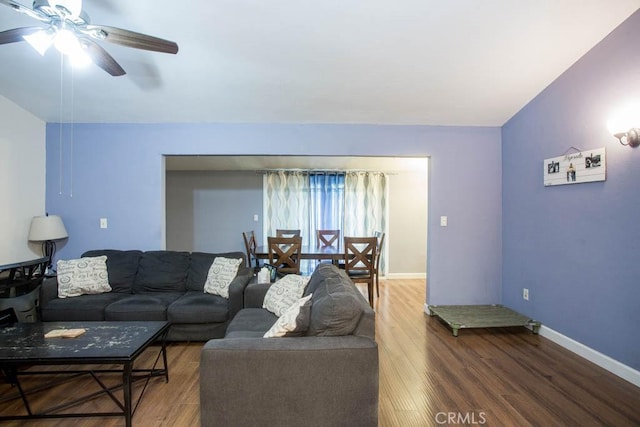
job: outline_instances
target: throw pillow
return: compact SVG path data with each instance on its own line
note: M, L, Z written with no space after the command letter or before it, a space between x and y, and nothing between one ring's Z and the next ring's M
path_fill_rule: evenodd
M294 274L289 274L278 280L270 286L264 297L263 303L263 307L279 317L290 307L296 303L302 296L305 288L309 280L309 276L302 276Z
M318 285L313 293L313 307L307 336L342 336L351 334L358 324L363 310L361 303L365 300L348 278L330 277Z
M229 295L229 287L236 275L239 267L243 261L242 257L237 259L221 257L216 257L210 267L204 287L204 292L221 296L222 297L228 299Z
M66 260L57 260L58 298L63 298L74 297L86 294L98 294L111 291L111 287L109 283L106 263L107 257L105 255L96 257L86 257L78 259Z
M265 338L289 336L301 336L308 328L310 319L311 303L311 294L301 298L288 309L278 319L274 325L264 335Z

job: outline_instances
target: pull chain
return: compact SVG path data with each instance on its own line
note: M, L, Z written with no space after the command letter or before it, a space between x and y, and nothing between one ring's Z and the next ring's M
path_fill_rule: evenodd
M63 77L64 55L60 54L60 104L59 131L59 195L63 194L63 134L62 126L63 118Z

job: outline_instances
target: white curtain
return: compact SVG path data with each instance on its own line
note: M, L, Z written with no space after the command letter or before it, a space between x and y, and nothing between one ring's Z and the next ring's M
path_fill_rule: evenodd
M373 236L376 231L387 233L387 205L388 201L387 190L387 177L384 173L376 172L347 172L345 180L344 236ZM386 254L382 252L380 269L382 273L386 272Z
M263 243L267 243L267 236L276 236L276 229L300 229L304 244L309 241L311 234L308 210L309 206L309 181L307 173L300 171L268 171L264 177L264 212Z
M384 173L374 172L347 172L345 180L345 203L344 236L372 236L375 231L386 231L387 222L386 218L387 202L387 178Z

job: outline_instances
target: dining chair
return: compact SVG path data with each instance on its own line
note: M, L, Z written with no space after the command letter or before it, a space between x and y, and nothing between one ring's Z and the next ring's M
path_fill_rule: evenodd
M299 229L276 229L276 237L300 237L301 235L301 230Z
M381 254L384 246L385 234L384 232L376 231L373 236L377 239L377 244L376 257L374 265L374 270L376 290L377 297L379 297L379 284L380 264Z
M296 237L268 237L268 247L269 263L276 268L276 275L283 276L287 274L300 274L300 254L302 246L302 238L298 236Z
M367 287L369 304L373 307L373 294L374 274L377 244L377 237L344 237L345 261L345 271L354 283L366 283Z
M341 231L339 230L330 230L317 230L316 232L317 248L338 247ZM340 261L335 259L330 262L336 265L340 265ZM320 261L316 261L316 266L323 261L318 260Z
M255 256L255 252L257 247L256 239L255 238L255 234L253 230L246 232L242 232L245 245L247 257L247 267L252 268L256 271L260 269L259 259ZM252 259L256 260L255 261L255 267L252 267Z
M318 248L322 247L337 246L339 242L340 236L340 230L316 230L317 242L317 246Z

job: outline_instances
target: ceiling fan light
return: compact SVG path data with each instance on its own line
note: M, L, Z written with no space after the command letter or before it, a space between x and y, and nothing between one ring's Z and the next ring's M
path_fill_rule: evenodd
M23 36L23 39L41 55L43 56L49 48L53 42L56 34L55 31L50 28L37 31L31 34Z
M80 44L75 34L70 30L62 28L58 31L55 37L54 43L56 48L62 53L66 55L72 55L81 50Z
M83 48L79 40L73 31L63 28L58 31L55 37L55 46L60 52L66 56L74 66L85 66L92 63L92 60Z

